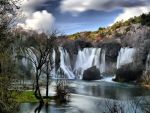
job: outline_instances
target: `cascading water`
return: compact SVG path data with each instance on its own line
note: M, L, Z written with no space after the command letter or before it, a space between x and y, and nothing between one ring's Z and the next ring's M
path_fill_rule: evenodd
M27 66L31 65L32 69L31 70L30 69L31 73L35 73L36 72L35 68L36 70L35 65L37 65L38 61L37 62L37 58L32 49L33 49L35 48L30 49L32 48L27 48L25 51L25 56L26 57L22 58L22 61L23 65L27 67Z
M117 58L117 67L116 65L117 69L121 67L121 65L123 65L129 63L133 61L133 57L135 53L135 48L121 48L119 52L119 54Z
M147 72L150 68L150 63L149 65L150 59L150 54L148 54L147 57L145 65L145 73L147 73Z
M83 71L93 66L95 66L99 69L101 73L104 72L105 72L105 51L101 51L103 50L100 48L85 48L81 51L80 49L78 52L75 64L73 68L72 69L71 64L70 57L66 50L61 47L59 47L60 55L60 66L56 72L55 68L51 71L51 75L55 76L55 77L57 76L61 78L66 78L71 79L78 78L82 78ZM27 58L32 58L31 60L35 61L30 63L32 63L32 64L31 64L33 68L32 70L34 70L31 72L35 72L35 64L33 64L34 63L38 63L37 58L32 49L28 48L25 52ZM29 60L25 58L23 58L22 61L25 66L29 65ZM53 58L51 59L55 60L55 54L56 54L54 50L52 56Z
M55 66L55 62L56 54L55 50L53 50L52 55L52 60L51 58L52 62L53 63L49 63L49 67L51 71L51 76L55 76L55 68L56 70Z
M77 57L73 71L75 75L77 78L81 78L84 71L85 70L88 68L93 67L91 66L96 66L100 71L101 73L105 71L105 52L100 49L102 48L85 48L81 51L80 49L78 52Z
M26 68L28 65L28 60L26 58L22 58L22 62Z
M85 48L81 51L82 50L79 50L77 55L75 64L72 68L71 64L70 57L66 50L61 47L59 47L60 55L60 67L56 71L55 66L53 66L54 68L51 72L51 75L55 77L66 78L70 79L79 78L77 79L82 78L82 77L84 70L85 70L93 66L95 66L99 69L101 73L105 72L105 51L100 48ZM133 61L133 56L135 52L135 48L121 48L119 52L119 54L117 58L117 69L121 67L121 65L123 65L129 63ZM33 58L31 59L35 62L30 62L30 66L32 64L32 72L35 72L35 64L32 63L39 63L38 62L37 57L34 53L32 49L33 48L29 48L25 50L26 57ZM24 65L25 66L29 65L29 60L23 57L22 62ZM52 56L52 60L55 61L56 54L54 50L53 51ZM147 60L146 67L147 68L149 68L148 60ZM150 58L150 56L149 55L147 58L148 59ZM56 64L52 64L54 65Z
M72 70L71 66L70 59L69 55L66 50L61 47L59 47L60 55L60 66L56 74L57 76L63 78L74 79L75 77Z

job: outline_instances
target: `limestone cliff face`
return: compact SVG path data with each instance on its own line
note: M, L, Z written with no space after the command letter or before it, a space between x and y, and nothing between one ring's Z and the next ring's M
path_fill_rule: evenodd
M132 47L136 48L135 59L134 57L134 62L139 63L145 64L145 63L147 56L150 52L150 27L143 25L139 24L141 23L137 23L135 24L131 24L127 26L123 26L119 28L115 29L108 28L106 29L106 33L103 35L101 35L101 38L95 38L94 36L96 36L100 33L96 33L92 35L89 32L83 39L83 36L73 40L69 41L66 40L62 45L68 52L69 53L72 65L73 66L77 56L78 50L83 50L83 48L87 48L91 47L102 48L105 52L106 67L110 68L109 69L109 70L115 68L115 64L117 60L118 52L119 52L121 47ZM93 36L93 37L94 40L89 40L88 35Z
M104 39L103 42L111 42L115 41L119 43L122 47L132 47L136 48L136 52L135 55L136 57L134 59L135 62L140 62L138 63L142 62L144 64L146 60L147 56L150 52L150 27L148 26L142 25L139 23L135 24L131 24L128 26L124 26L114 30L114 31L111 32L111 35L107 34L102 38ZM115 53L112 50L114 49L110 50L109 49L109 53ZM116 46L112 47L113 48ZM107 48L109 48L108 46ZM107 54L106 55L107 57Z
M124 26L117 29L113 31L112 32L111 34L113 35L106 34L105 38L104 36L104 41L107 40L105 41L110 41L115 40L120 43L123 47L136 47L140 39L141 40L145 40L145 38L148 32L150 32L150 27L141 25L142 24L138 23L136 24L132 24L128 26Z

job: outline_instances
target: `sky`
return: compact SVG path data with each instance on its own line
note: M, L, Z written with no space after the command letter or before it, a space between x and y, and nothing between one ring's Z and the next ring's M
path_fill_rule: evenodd
M99 27L107 27L111 25L117 21L124 20L126 20L132 17L141 15L142 13L146 13L150 12L150 0L24 0L21 5L22 8L24 13L25 13L26 17L25 21L23 23L19 23L19 25L26 29L31 29L31 28L36 30L43 29L45 30L56 29L62 33L67 35L72 34L79 32L86 31L94 31L98 30Z

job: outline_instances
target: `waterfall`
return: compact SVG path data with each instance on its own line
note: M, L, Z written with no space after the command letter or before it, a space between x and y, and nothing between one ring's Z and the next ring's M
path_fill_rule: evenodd
M116 65L117 69L121 67L121 65L128 64L126 63L131 63L133 60L133 56L135 53L135 48L121 48L119 52L119 54L117 58L117 67Z
M35 65L37 65L38 64L37 56L35 54L32 49L34 49L34 48L27 48L27 50L25 51L26 58L23 60L23 63L27 64L28 61L28 65L29 65L29 60L32 66L32 69L31 70L32 73L35 73L36 72L36 68ZM28 58L28 59L27 59ZM27 60L27 61L26 61ZM26 62L26 63L25 62Z
M55 76L55 69L57 69L55 68L55 58L56 58L56 53L55 50L53 49L53 52L52 52L52 61L53 63L52 64L50 62L49 67L53 68L51 72L51 76ZM51 66L52 65L52 66Z
M78 79L82 78L82 77L84 70L85 70L93 66L95 66L99 69L101 73L105 72L105 51L100 48L84 48L83 50L79 50L77 55L75 64L72 68L69 54L64 48L60 47L59 46L60 56L60 67L56 71L55 68L51 71L51 75L54 77L65 78L71 79L78 78ZM38 63L37 57L34 53L32 49L29 48L25 51L26 57L33 58L31 59L35 62L34 63ZM29 65L29 60L25 58L23 58L22 61L25 66ZM52 58L54 62L56 54L54 50L53 49ZM35 66L31 61L34 72L35 72L34 67L35 69Z
M145 65L145 73L147 73L147 71L148 71L150 67L149 63L150 59L150 54L148 54L147 57Z
M60 66L56 74L58 77L71 79L75 78L75 77L72 70L70 61L70 57L66 50L65 50L61 47L59 47L60 55Z
M105 71L105 52L100 49L102 48L85 48L81 51L80 49L78 52L77 57L73 71L76 77L77 76L79 78L81 78L84 71L85 70L88 68L93 67L91 66L96 66L100 71L101 73Z
M28 60L26 58L22 58L22 62L26 68L28 65Z

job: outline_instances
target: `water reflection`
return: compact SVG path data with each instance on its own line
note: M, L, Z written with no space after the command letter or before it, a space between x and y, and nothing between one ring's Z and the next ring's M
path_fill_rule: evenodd
M120 83L116 83L118 82L111 83L103 81L89 81L91 82L87 81L74 81L70 82L70 87L69 89L71 93L75 94L79 94L84 95L97 97L108 98L114 99L119 98L126 99L132 96L141 96L146 94L149 90L148 90L145 88L138 87L133 85L134 84Z
M54 102L51 102L46 105L43 106L40 112L41 113L95 113L99 113L99 111L96 105L96 103L102 102L104 103L106 99L109 99L113 101L116 99L122 99L125 101L126 99L130 99L132 97L136 98L140 97L149 93L149 91L148 89L135 86L133 84L121 83L114 82L96 81L91 81L73 80L68 80L69 84L69 91L71 94L71 98L70 102L63 104L59 105ZM30 113L34 113L35 110L39 104L37 103L24 103L20 105L21 110L26 110L30 112ZM55 82L54 80L50 87L50 95L54 95L53 94L55 87ZM44 94L45 93L45 89L42 89L42 94Z

